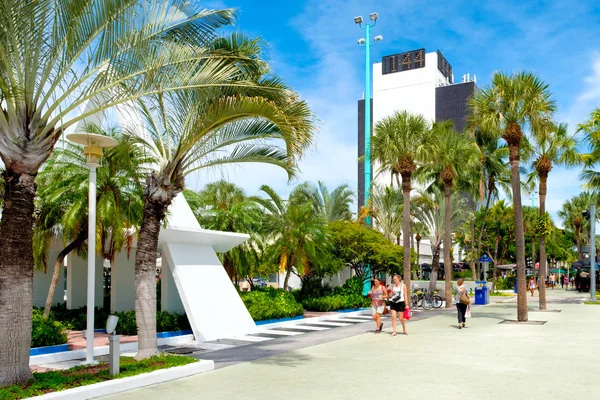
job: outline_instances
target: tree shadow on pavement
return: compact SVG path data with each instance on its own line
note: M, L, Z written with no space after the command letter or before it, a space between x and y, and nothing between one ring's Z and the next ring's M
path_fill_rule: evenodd
M311 361L313 360L313 357L297 352L291 352L283 353L276 356L264 358L250 362L253 364L262 365L274 365L284 367L296 367Z

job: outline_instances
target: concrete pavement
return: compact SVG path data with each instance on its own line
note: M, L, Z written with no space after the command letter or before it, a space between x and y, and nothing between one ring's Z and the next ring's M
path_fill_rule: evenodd
M549 308L555 311L541 312L530 311L529 321L540 321L544 325L500 323L516 319L516 298L506 298L507 303L497 303L473 309L473 317L461 331L456 328L456 313L442 312L435 317L410 322L408 326L409 336L391 337L389 323L383 334L361 333L372 327L364 324L328 331L329 335L356 328L356 335L289 351L223 368L194 377L186 378L125 393L106 399L175 399L179 400L190 399L340 399L413 398L434 396L441 399L567 399L600 399L600 380L597 376L600 352L600 306L580 304L585 295L555 290L548 292ZM537 309L537 297L529 298L531 309Z

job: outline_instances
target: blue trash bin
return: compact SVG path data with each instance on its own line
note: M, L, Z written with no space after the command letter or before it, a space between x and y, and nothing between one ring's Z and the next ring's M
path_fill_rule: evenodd
M477 281L476 283L475 294L475 304L480 305L484 305L489 303L489 292L485 281Z

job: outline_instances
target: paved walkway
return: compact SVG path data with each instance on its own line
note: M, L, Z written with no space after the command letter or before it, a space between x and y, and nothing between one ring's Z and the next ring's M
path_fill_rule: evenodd
M302 338L310 347L300 348L297 337L270 342L271 348L253 361L240 363L196 376L120 394L112 399L209 399L354 399L397 398L482 399L600 399L600 384L596 372L600 363L600 306L581 305L583 295L561 290L549 291L549 309L561 311L530 312L529 321L541 321L544 325L500 323L516 318L516 298L503 299L504 303L497 303L473 309L473 316L466 329L457 330L455 313L439 312L435 317L409 322L409 336L391 337L389 323L383 334L364 333L370 325L363 324L306 335ZM352 336L314 345L312 337L335 334L339 337ZM529 300L531 309L537 308L537 296ZM290 351L286 349L292 342L298 347ZM276 352L278 346L285 350ZM208 352L203 358L211 358Z

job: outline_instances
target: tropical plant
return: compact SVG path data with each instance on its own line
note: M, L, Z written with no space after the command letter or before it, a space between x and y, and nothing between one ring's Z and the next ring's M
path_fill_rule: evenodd
M480 171L480 152L475 142L470 138L454 131L451 122L435 123L432 130L434 139L429 142L427 163L419 171L420 179L432 182L433 186L443 187L444 193L444 265L446 308L452 307L452 293L451 289L452 269L451 249L452 245L452 232L451 219L452 211L451 196L455 185L463 181L468 181L475 171ZM479 178L475 181L479 183Z
M550 124L555 107L547 85L532 73L522 72L509 75L498 71L493 77L491 85L480 90L469 101L471 109L471 121L472 126L487 132L498 132L506 142L509 148L509 159L511 170L511 181L514 213L516 241L516 257L518 284L517 318L521 323L528 320L525 273L525 245L520 181L520 151L521 143L525 137L523 131L525 125L529 126L535 131L540 131Z
M582 246L588 243L590 239L586 236L589 231L589 221L581 215L584 211L588 210L590 205L595 202L598 203L598 198L596 194L587 191L581 193L562 204L562 209L558 212L559 217L563 220L564 226L569 229L574 233L578 259L582 259L583 255Z
M428 231L426 225L421 222L417 220L413 224L413 225L412 229L415 236L416 248L417 264L420 263L420 243L423 237L428 235Z
M214 37L215 29L230 23L234 17L233 10L205 10L190 0L133 0L111 1L53 0L43 1L3 0L0 4L0 64L0 94L2 109L0 116L0 133L5 140L0 141L0 155L5 167L3 178L6 189L0 227L0 336L4 339L0 344L0 386L27 381L32 376L28 365L31 334L33 271L32 227L34 222L35 177L65 130L82 120L117 105L152 93L187 87L214 87L220 83L212 76L199 72L199 66L207 63L205 55L198 50Z
M411 271L410 252L410 203L411 181L413 173L425 157L425 149L429 135L429 124L422 115L413 115L406 111L399 111L376 123L372 142L373 160L381 165L378 173L389 172L393 181L394 177L399 188L401 175L402 179L403 205L403 227L402 232L404 253L403 258L403 282L410 288Z
M597 166L600 161L600 107L591 113L589 119L584 123L578 125L578 132L584 133L584 142L590 149L590 153L582 155L582 160L584 163L585 167L581 175L582 179L587 182L586 185L589 189L596 191L600 190L600 172L595 170L594 167Z
M317 187L307 182L300 186L299 189L304 191L304 195L312 200L313 206L326 222L341 221L343 220L348 221L352 219L352 214L350 207L354 198L354 193L347 184L340 185L330 192L324 182L318 181Z
M288 201L284 201L271 187L264 185L259 188L268 198L255 198L267 214L265 224L265 239L272 244L267 249L268 259L279 265L281 273L286 272L283 284L283 289L287 290L290 276L294 272L301 277L310 275L310 267L318 267L323 260L323 255L327 253L328 241L325 222L313 207L312 201L304 196L303 187L298 188L291 193Z
M371 207L370 211L373 217L376 226L384 235L390 241L394 241L399 245L400 238L402 230L403 198L401 190L390 187L383 187L375 186L373 192Z
M51 238L60 236L65 246L58 255L54 265L51 282L44 310L44 317L49 315L59 278L59 272L64 259L71 251L76 250L81 257L87 255L87 249L83 245L88 236L87 214L88 210L88 185L89 171L82 148L65 141L54 152L37 177L38 189L38 208L34 230L34 259L37 267L45 270ZM133 247L134 236L141 220L142 202L142 194L141 181L146 170L144 166L146 160L139 148L123 145L116 148L104 150L103 164L97 168L96 215L97 252L113 266L116 254L126 249L129 255ZM84 129L90 133L103 134L119 139L121 135L117 129L101 130L98 126L89 125Z
M482 175L480 199L485 199L484 211L481 226L479 230L477 242L476 258L481 256L482 239L484 231L489 208L492 201L498 199L499 195L499 186L510 198L510 171L508 163L508 147L500 145L498 135L490 134L478 130L475 135L475 140L480 150L482 158ZM472 270L474 270L476 263L472 261ZM474 276L478 276L476 271L474 271Z
M265 163L283 168L291 177L295 174L297 160L311 144L315 131L314 118L304 101L299 100L297 94L276 78L267 76L268 69L261 57L260 43L234 33L229 39L221 38L205 50L206 61L197 72L213 80L212 89L176 92L149 96L137 102L137 109L143 120L143 126L130 126L128 136L130 141L142 146L153 161L155 170L146 177L144 196L144 213L136 255L136 309L139 345L137 358L145 358L157 353L155 320L156 294L155 269L159 230L171 202L185 188L185 177L204 169L242 163Z
M535 175L539 181L539 213L541 218L546 215L547 178L554 165L565 166L575 166L581 164L582 159L577 149L578 142L574 135L568 133L567 124L552 124L552 126L534 130L530 140L531 144L531 150L535 156L530 167L532 171L531 175ZM540 281L545 281L546 269L546 235L540 235L540 261L539 265L540 277ZM545 286L540 284L539 295L539 306L540 310L546 310L546 299Z
M230 279L236 279L240 276L245 277L250 265L257 264L259 256L257 240L260 233L263 216L258 204L246 196L243 189L230 182L222 180L205 185L207 186L199 193L196 201L188 191L183 191L186 198L192 199L193 211L203 228L221 231L247 233L251 235L251 239L222 255L223 265Z
M418 197L414 199L415 206L415 217L423 226L425 236L429 239L432 255L432 268L430 279L429 290L435 290L440 265L439 260L443 242L443 236L445 233L447 223L451 232L455 232L468 216L469 213L466 199L458 192L454 191L451 196L449 218L446 218L447 207L441 205L445 202L445 194L438 188L434 186L428 191L420 191ZM444 248L444 253L450 253L449 249ZM451 289L445 288L445 290L451 294ZM447 263L444 260L444 268Z

